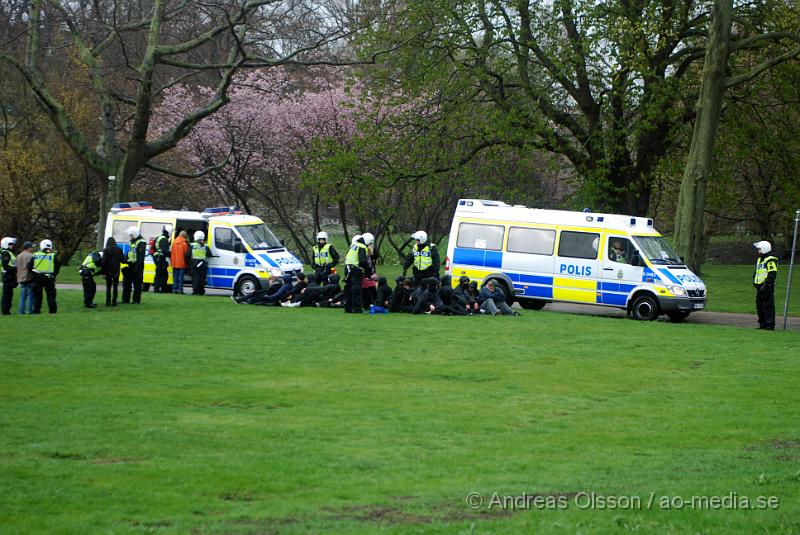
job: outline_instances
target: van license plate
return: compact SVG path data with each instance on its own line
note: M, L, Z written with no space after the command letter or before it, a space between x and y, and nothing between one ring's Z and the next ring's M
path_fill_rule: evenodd
M694 304L693 307L695 309L702 309L704 308L704 304L702 303L696 303L698 304Z

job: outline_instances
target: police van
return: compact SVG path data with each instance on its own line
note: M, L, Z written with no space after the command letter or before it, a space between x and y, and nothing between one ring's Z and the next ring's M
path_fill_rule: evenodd
M639 320L653 320L665 313L672 321L683 321L691 312L703 310L707 296L704 282L686 267L667 242L654 228L652 219L623 215L538 209L487 200L461 199L458 203L450 232L445 271L456 285L460 276L465 275L482 284L493 278L502 287L510 304L516 300L525 309L541 309L548 302L571 302L622 308Z
M129 239L125 230L135 225L144 239L151 243L162 233L162 229L167 229L172 244L181 230L186 231L191 242L195 231L204 231L206 242L215 257L208 258L207 288L231 289L238 294L247 295L267 286L270 276L280 276L288 272L294 276L303 270L303 263L287 250L282 243L262 220L255 216L242 214L237 206L206 208L203 212L158 210L146 202L115 203L107 217L104 241L112 236L126 256L129 248ZM148 246L144 269L144 286L145 292L153 282L155 274L155 265ZM170 266L168 284L172 285L172 270ZM187 279L191 281L191 271L187 269Z

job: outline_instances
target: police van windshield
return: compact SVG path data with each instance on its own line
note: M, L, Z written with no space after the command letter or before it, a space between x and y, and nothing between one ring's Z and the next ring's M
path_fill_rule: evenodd
M283 247L278 239L264 223L249 225L238 225L236 228L246 243L254 250L263 250Z
M683 265L683 263L667 241L663 237L657 236L634 236L635 240L644 254L652 264L669 265Z

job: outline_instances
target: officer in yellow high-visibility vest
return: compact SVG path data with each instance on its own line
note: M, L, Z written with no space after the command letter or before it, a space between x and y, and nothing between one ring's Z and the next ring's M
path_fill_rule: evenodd
M753 244L759 254L753 276L753 283L756 290L756 305L758 317L759 329L774 330L775 322L774 288L777 275L777 258L771 255L772 247L768 241L760 241Z
M153 287L155 293L163 293L167 292L168 276L168 260L170 257L170 235L171 227L164 226L162 230L161 234L155 238L154 243L153 261L155 265L155 271Z
M126 229L126 233L129 238L128 250L125 262L128 265L122 269L123 279L123 287L122 304L140 304L143 280L144 268L144 264L146 253L146 242L140 234L137 226L134 225Z
M39 251L33 253L32 265L34 274L33 285L33 314L39 314L41 310L43 298L43 291L46 295L49 314L57 313L56 291L55 280L60 268L56 253L53 249L52 240L46 239L41 241Z
M368 254L368 248L362 236L358 234L352 238L351 244L345 259L345 290L346 294L345 313L362 313L362 284L364 273L369 269Z
M205 242L205 235L203 231L196 231L194 234L194 240L191 244L189 250L193 293L193 295L204 295L207 275L208 271L208 259L215 256Z
M0 313L3 315L10 315L10 313L13 297L13 291L17 284L16 256L14 255L14 251L17 241L15 237L4 237L0 242L0 269L2 272L2 297L0 300Z
M411 235L415 242L403 265L403 276L411 266L412 270L415 286L419 286L427 278L434 277L439 278L440 259L436 245L429 242L427 233L420 230Z
M93 301L96 294L96 284L93 278L101 272L101 254L96 251L91 251L84 259L79 270L81 278L84 295L84 304L85 308L97 308Z
M339 263L339 255L335 248L328 241L328 234L322 231L317 234L317 244L312 249L312 267L315 273L314 282L319 285L323 285L328 284L328 277L332 272L333 268Z

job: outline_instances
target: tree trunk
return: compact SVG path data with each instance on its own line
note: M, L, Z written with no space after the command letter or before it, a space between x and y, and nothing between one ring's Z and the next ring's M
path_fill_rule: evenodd
M703 68L701 86L697 104L696 117L689 153L681 184L676 214L675 235L675 245L678 253L684 257L687 265L698 274L702 266L704 246L704 216L706 189L712 163L716 135L725 87L731 25L732 21L732 0L715 0L710 24L710 28Z

